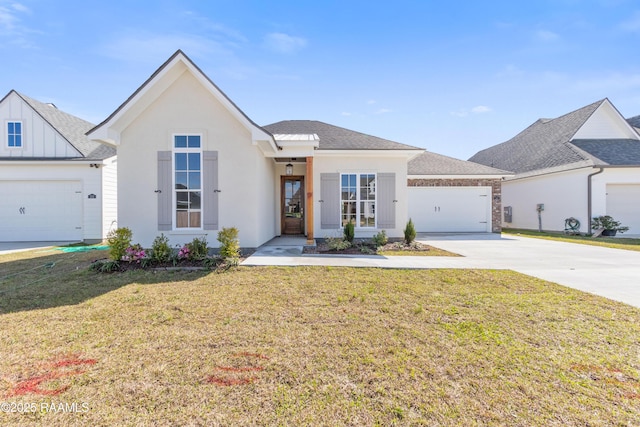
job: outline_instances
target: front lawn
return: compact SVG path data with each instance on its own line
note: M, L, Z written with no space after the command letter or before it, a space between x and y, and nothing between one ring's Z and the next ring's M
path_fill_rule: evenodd
M0 424L20 426L32 424L52 426L87 425L480 425L538 426L557 425L637 425L640 415L640 309L508 271L362 269L319 267L242 267L224 272L156 272L139 270L112 274L96 274L85 269L90 260L106 256L102 253L55 254L46 252L0 258Z
M559 233L547 232L539 232L534 230L512 229L503 228L501 233L508 234L522 235L524 236L559 241L605 247L637 251L640 251L640 239L636 238L616 237L599 237L595 238L590 236L578 235L567 235Z

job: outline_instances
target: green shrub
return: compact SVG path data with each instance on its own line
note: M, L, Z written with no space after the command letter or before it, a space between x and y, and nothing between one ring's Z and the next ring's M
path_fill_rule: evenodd
M110 231L107 236L107 241L110 247L110 258L114 261L120 261L126 253L127 248L131 246L132 232L129 228L122 227Z
M407 244L411 244L415 238L416 236L416 231L413 223L411 218L410 218L406 225L405 229L404 230L404 239L406 243Z
M351 247L351 243L349 241L335 237L327 237L326 240L327 246L329 250L338 251L346 249L350 247Z
M592 229L596 230L602 228L606 230L615 230L621 233L623 233L629 230L629 226L622 226L620 222L608 215L603 215L605 216L600 216L592 218Z
M154 262L162 263L167 262L170 260L172 252L171 248L169 244L169 238L162 234L154 239L152 246L152 252L151 257Z
M189 249L188 258L191 260L201 260L207 257L208 253L208 249L207 245L206 236L202 236L201 238L194 238L191 242L186 245Z
M387 238L385 230L383 230L373 236L372 239L376 247L380 247L385 246L388 242L388 238Z
M221 244L220 251L220 256L224 259L240 259L240 249L238 237L239 232L237 228L233 227L229 228L224 228L219 231L217 239Z
M344 240L352 244L355 236L355 225L352 221L348 221L350 222L345 225L344 226L344 231L343 229L344 235Z

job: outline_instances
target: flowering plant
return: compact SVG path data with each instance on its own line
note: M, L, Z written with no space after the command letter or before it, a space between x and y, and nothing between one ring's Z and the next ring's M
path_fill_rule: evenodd
M190 250L188 245L186 244L179 250L178 254L178 258L180 259L184 259L189 258L190 254Z
M126 248L125 253L122 258L123 261L134 262L140 263L140 260L146 257L146 253L139 243Z

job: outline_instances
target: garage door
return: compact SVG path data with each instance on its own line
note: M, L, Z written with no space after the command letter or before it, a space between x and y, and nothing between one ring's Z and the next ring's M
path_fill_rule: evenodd
M408 187L409 193L409 215L412 219L418 232L491 232L491 187Z
M620 221L624 225L631 227L626 234L640 234L640 184L608 184L607 189L606 212L616 220Z
M82 204L81 183L77 181L0 181L0 241L78 241L83 239L82 220Z

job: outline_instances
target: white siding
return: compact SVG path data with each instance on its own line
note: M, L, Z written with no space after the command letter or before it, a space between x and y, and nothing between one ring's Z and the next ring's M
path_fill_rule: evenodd
M105 160L105 163L102 167L102 236L105 238L110 230L117 228L117 160L115 157L110 159Z
M0 136L0 157L18 157L22 158L35 157L49 157L62 158L81 157L80 153L72 146L50 125L23 100L16 93L11 93L0 106L0 118L2 129ZM7 143L7 121L22 121L23 139L21 148L8 148Z
M608 139L625 138L638 139L638 135L632 130L616 110L607 102L601 105L576 133L572 139Z
M507 180L502 183L502 207L512 206L513 212L513 220L510 224L503 221L503 228L509 228L538 229L538 214L536 208L537 204L545 204L544 210L541 214L542 220L542 229L548 231L564 231L565 218L576 217L581 223L581 232L588 232L587 203L587 175L595 171L590 168L564 172L517 180Z

